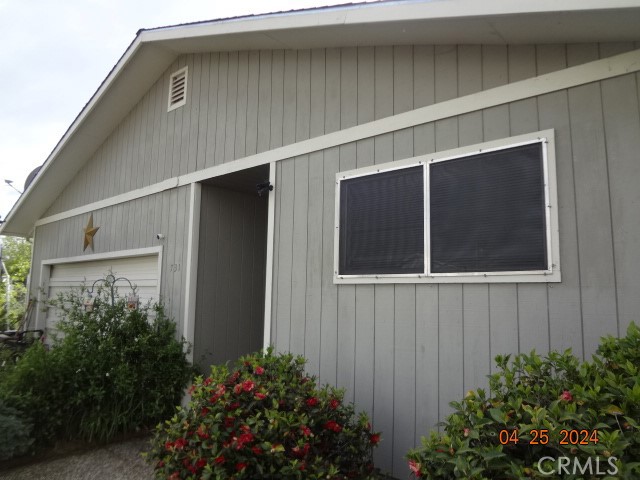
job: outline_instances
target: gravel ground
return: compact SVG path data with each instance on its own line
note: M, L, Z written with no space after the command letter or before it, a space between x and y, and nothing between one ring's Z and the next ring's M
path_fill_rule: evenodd
M6 471L0 471L0 479L13 480L131 480L149 480L153 478L153 470L139 454L149 449L148 438L138 438L133 440L112 444L102 447L25 465Z

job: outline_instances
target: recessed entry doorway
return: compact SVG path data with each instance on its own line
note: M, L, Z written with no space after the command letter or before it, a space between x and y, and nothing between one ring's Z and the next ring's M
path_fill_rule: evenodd
M201 194L195 326L194 337L194 360L206 373L211 365L232 361L245 354L258 350L263 347L268 208L270 190L263 188L259 195L258 185L267 183L269 179L269 164L217 177L202 182Z

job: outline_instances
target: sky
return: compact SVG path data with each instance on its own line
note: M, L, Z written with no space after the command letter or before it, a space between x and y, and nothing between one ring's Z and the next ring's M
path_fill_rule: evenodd
M132 41L138 29L236 16L347 3L348 0L135 0L0 0L0 218L4 219L20 195L4 182L11 179L15 187L22 192L27 175L35 168L43 163L76 117Z

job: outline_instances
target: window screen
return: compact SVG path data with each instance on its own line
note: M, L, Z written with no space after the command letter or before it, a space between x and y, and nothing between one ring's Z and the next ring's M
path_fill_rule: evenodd
M373 274L399 274L424 273L424 193L423 166L418 166L347 179L340 181L339 275Z
M495 272L548 270L547 257L545 203L542 143L528 145L435 163L429 165L430 209L430 272L435 273Z

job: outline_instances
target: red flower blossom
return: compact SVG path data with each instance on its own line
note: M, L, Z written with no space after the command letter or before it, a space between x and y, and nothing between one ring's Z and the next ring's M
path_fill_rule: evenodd
M265 371L263 367L259 366L256 366L254 370L254 373L257 375L262 375L264 372Z
M196 467L199 469L201 469L205 467L207 463L207 460L202 458L199 458L196 462Z
M205 440L210 438L210 436L205 430L203 426L204 425L200 425L196 433L201 440Z
M205 379L203 383L204 386L208 386L213 382L212 377L209 377Z
M235 420L235 418L233 417L225 417L224 422L224 427L228 429L233 427Z
M315 397L311 397L306 400L306 402L307 406L311 407L315 407L318 403L318 399Z
M224 456L222 454L214 459L214 463L217 465L221 465L225 463L226 460Z
M245 445L247 443L252 442L254 438L253 434L249 433L244 433L239 436L236 440L236 449L238 450L242 449Z
M161 460L157 462L156 468L163 468L165 464L165 462Z
M330 409L334 410L337 409L340 404L340 402L336 399L331 399L329 403L329 405Z
M210 411L211 410L207 407L203 407L200 412L201 416L206 416Z
M413 460L409 460L409 468L412 473L417 477L421 477L421 473L420 471L421 465Z
M236 464L236 469L239 473L240 472L247 468L248 464L243 462L240 462Z
M256 445L251 448L252 452L256 455L261 455L263 453L262 449L258 446Z
M196 385L194 384L192 384L188 389L187 393L190 395L192 395L194 392L196 388Z
M245 392L250 392L255 388L255 384L254 382L250 380L245 380L247 381L243 382L242 387Z
M255 398L259 400L262 400L266 398L266 394L259 392L258 391L255 395Z
M241 426L240 425L240 430L243 432L247 433L251 432L251 428L247 425L246 424Z
M188 443L186 439L184 438L178 438L174 443L175 448L179 450L183 449L187 444Z
M374 445L378 444L380 441L381 437L379 433L373 433L375 434L371 434L369 438L371 444Z
M573 400L573 397L569 390L564 390L560 396L560 399L569 402Z
M234 402L225 406L225 408L227 411L231 411L236 409L240 406L239 402Z
M239 395L242 391L242 384L236 384L233 390L234 394Z
M174 472L168 477L168 480L178 480L180 479L180 475L178 471Z
M165 444L165 448L166 450L170 450L174 447L174 443L172 442L167 441Z
M368 422L365 428L366 428L367 431L371 431L372 426L371 426L370 422Z
M306 465L303 461L299 466L298 469L301 471L305 471L306 467Z
M304 425L300 427L301 432L302 430L303 435L307 437L311 435L311 431L309 427Z
M470 428L465 428L464 427L463 432L464 437L468 437L470 433Z
M330 420L324 424L324 428L335 432L338 433L342 430L342 426L340 425L336 422L332 420Z

